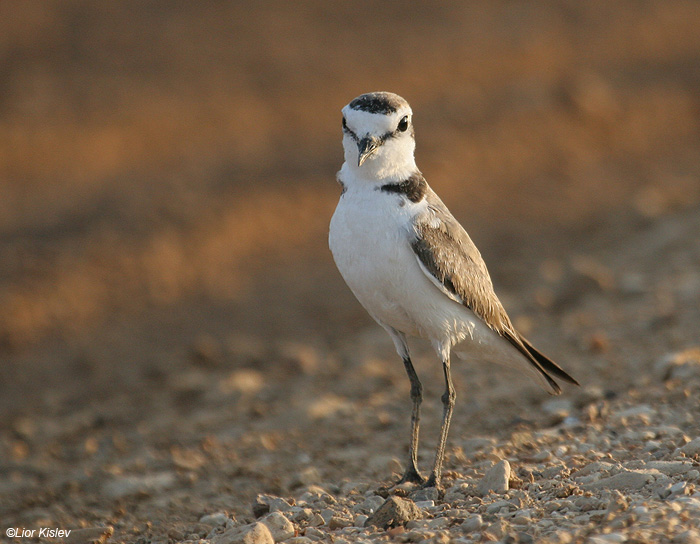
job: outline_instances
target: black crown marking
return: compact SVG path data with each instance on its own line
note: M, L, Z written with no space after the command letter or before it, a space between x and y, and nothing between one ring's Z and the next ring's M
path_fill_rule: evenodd
M375 114L385 114L395 113L402 104L395 95L381 92L363 94L348 104L350 108L358 111L362 111Z

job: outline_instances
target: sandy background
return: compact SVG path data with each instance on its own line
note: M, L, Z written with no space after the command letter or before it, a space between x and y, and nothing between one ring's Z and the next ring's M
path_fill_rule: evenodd
M113 524L116 540L165 539L175 520L194 520L216 508L243 515L257 492L289 492L315 469L319 478L389 478L391 467L379 453L403 459L408 435L408 382L390 344L343 284L327 248L327 227L340 190L333 179L342 162L340 108L363 91L388 90L405 96L415 111L418 166L482 250L502 300L520 328L587 387L598 387L608 398L655 381L650 369L663 354L697 345L700 298L700 4L693 2L477 2L468 4L280 2L63 2L3 2L0 6L0 470L0 518L30 528L46 521L64 527ZM452 436L499 435L518 422L546 426L538 414L546 395L503 370L476 366L458 371L458 404ZM426 384L426 429L439 418L440 368L430 351L419 345L417 367ZM116 478L154 473L174 474L168 500L152 489L124 493L109 486ZM422 462L427 462L436 437L428 432ZM359 447L355 461L336 452ZM368 413L347 422L360 405Z

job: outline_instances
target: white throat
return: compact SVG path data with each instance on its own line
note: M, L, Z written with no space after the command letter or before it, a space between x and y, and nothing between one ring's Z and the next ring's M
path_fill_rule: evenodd
M403 141L397 141L385 142L376 153L368 158L362 165L358 167L358 147L356 142L350 137L346 135L343 139L345 161L341 169L341 175L345 173L353 178L378 183L389 183L403 180L417 171L414 154L415 144L413 138L407 138Z

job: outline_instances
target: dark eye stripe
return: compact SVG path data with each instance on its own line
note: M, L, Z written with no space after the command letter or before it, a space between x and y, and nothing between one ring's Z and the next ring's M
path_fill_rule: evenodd
M406 129L400 130L397 126L397 129L393 131L390 131L382 135L378 138L381 144L387 140L387 139L397 137L402 133L406 132L411 125L408 122ZM359 138L356 133L351 130L347 124L346 118L343 115L342 122L342 126L343 132L348 134L355 142L359 142ZM406 118L409 116L405 116Z
M349 128L346 122L345 117L343 117L343 121L342 126L343 132L349 134L347 135L351 136L354 141L358 142L360 140L359 139L355 133Z

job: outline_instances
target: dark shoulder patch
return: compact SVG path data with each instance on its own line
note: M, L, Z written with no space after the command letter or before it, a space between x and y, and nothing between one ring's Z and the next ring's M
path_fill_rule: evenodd
M395 193L404 195L411 201L415 203L420 202L423 198L427 190L427 183L426 181L420 172L416 172L407 179L401 182L382 185L380 189L385 192Z
M354 110L377 114L388 114L396 112L402 104L397 96L389 93L381 92L374 92L361 95L350 102L349 107Z

